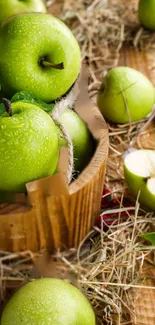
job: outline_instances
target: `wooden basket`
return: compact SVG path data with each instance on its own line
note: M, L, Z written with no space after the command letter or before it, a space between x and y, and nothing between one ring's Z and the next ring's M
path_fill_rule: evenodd
M89 164L74 182L68 187L61 173L27 184L27 190L28 194L26 203L21 200L20 195L15 203L7 204L0 204L0 250L11 251L17 251L30 250L34 252L44 249L51 251L58 248L77 247L78 245L91 229L100 210L100 205L104 183L104 179L108 152L108 132L106 124L98 109L89 99L86 87L86 75L80 85L80 94L75 105L75 109L86 123L93 136L97 142L97 147L93 157Z

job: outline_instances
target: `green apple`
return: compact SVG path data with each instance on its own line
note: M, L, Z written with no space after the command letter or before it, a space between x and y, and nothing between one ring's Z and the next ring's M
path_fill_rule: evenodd
M0 32L0 77L1 91L4 97L11 98L16 92L23 91L27 91L32 93L34 97L38 98L46 102L50 102L65 94L70 88L76 80L79 74L81 65L81 58L80 49L76 39L70 29L62 22L50 14L30 13L13 16L1 25Z
M30 103L19 102L8 104L8 101L5 102L7 112L1 114L0 121L0 191L17 192L25 192L26 190L25 184L31 181L44 177L52 175L55 171L58 161L59 150L57 130L55 124L50 116L40 108Z
M139 20L142 25L147 28L153 30L155 30L155 0L141 0L139 1L138 12Z
M139 198L139 202L147 207L152 210L155 210L155 151L151 150L143 149L138 149L140 150L135 150L127 154L124 160L124 171L125 179L128 185L130 191L135 198L137 198L138 194L140 194Z
M11 16L14 15L25 12L40 12L44 13L46 12L46 8L45 3L41 0L0 0L0 23L1 23Z
M34 280L25 285L16 292L11 298L8 302L3 311L1 321L1 325L62 325L95 325L95 315L91 306L87 299L81 292L81 291L66 281L54 278L44 278L40 279Z
M98 95L98 105L104 117L113 122L118 123L127 123L140 120L146 117L152 110L154 103L154 88L152 84L143 74L136 70L129 67L122 67L124 66L114 68L109 71L104 78L100 89Z
M87 165L91 158L93 154L94 148L94 143L93 138L86 125L76 112L70 109L68 109L64 111L60 117L60 121L65 128L68 132L72 141L74 152L73 150L74 158L74 168L75 172L79 172ZM60 147L62 146L66 146L66 142L62 137L62 136L59 130L59 139Z

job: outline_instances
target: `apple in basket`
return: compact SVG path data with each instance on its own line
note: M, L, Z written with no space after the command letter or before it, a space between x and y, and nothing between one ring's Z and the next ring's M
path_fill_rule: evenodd
M132 195L136 198L138 198L139 202L150 209L154 211L155 209L155 151L153 150L141 149L137 150L134 150L127 154L124 160L124 171L125 179L128 185L130 191Z
M31 0L27 1L11 0L0 0L0 23L1 23L11 16L14 15L24 12L40 12L44 13L46 12L46 8L45 4L43 0Z
M28 182L51 175L55 172L57 166L59 153L59 148L57 130L54 122L50 116L43 110L34 104L21 102L12 103L11 106L9 101L4 98L5 112L1 106L0 131L0 191L19 192L26 192L25 184Z
M26 325L30 324L37 325L96 325L95 316L92 308L90 304L86 298L81 292L81 291L66 281L54 278L43 278L41 279L34 280L25 285L16 292L8 302L3 311L1 321L1 325Z
M93 138L85 123L76 112L70 109L66 109L61 115L60 117L60 121L67 131L72 141L73 145L74 165L74 169L75 173L83 170L89 162L93 154L95 145L94 142ZM60 147L66 146L67 144L65 140L63 138L59 129L59 141Z
M32 92L34 96L46 102L50 102L64 95L70 88L76 80L79 74L81 66L81 55L79 46L76 39L70 29L61 21L50 14L29 13L12 16L0 26L0 80L2 96L10 99L16 92L25 90Z
M155 99L155 95L154 88L152 84L143 74L136 70L129 67L117 67L110 70L105 76L98 94L98 105L104 117L110 121L117 123L127 123L140 120L147 116L152 110L154 103Z
M155 30L155 0L141 0L139 1L138 12L139 20L142 25L147 28L153 30Z
M73 109L68 108L60 115L59 120L67 132L71 139L73 145L74 167L73 173L74 175L82 171L86 166L89 162L94 153L95 147L95 142L86 124L80 117ZM15 102L22 101L26 102L33 103L38 106L45 110L49 114L51 114L55 107L55 103L46 103L37 98L34 98L33 94L29 92L25 91L19 91L11 98L11 102ZM62 134L58 126L57 127L58 132L59 144L60 148L68 145Z

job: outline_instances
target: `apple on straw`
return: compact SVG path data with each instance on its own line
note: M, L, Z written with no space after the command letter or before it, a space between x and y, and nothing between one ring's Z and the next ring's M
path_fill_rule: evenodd
M11 298L6 305L2 314L1 325L27 325L29 324L38 325L96 325L95 315L91 305L87 299L82 293L81 291L66 281L54 278L43 278L41 279L34 280L25 285L16 292Z
M155 0L141 0L139 1L138 10L138 15L140 23L145 27L151 30L155 30Z
M148 208L154 211L155 209L155 151L153 150L144 149L140 149L138 150L134 150L129 153L125 156L124 163L124 173L125 179L128 185L129 189L131 193L135 198L139 200L139 202Z
M98 94L98 104L99 108L105 118L115 123L127 123L140 120L147 116L152 110L155 100L155 93L154 88L152 84L143 74L136 70L129 67L117 67L110 70L105 76Z

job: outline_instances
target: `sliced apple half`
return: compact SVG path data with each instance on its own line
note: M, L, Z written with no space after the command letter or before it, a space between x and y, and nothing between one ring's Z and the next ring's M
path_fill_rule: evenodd
M131 193L136 199L139 194L139 202L147 207L152 210L155 210L155 151L153 150L139 149L140 150L135 150L126 155L125 159L124 160L124 175L128 186Z

